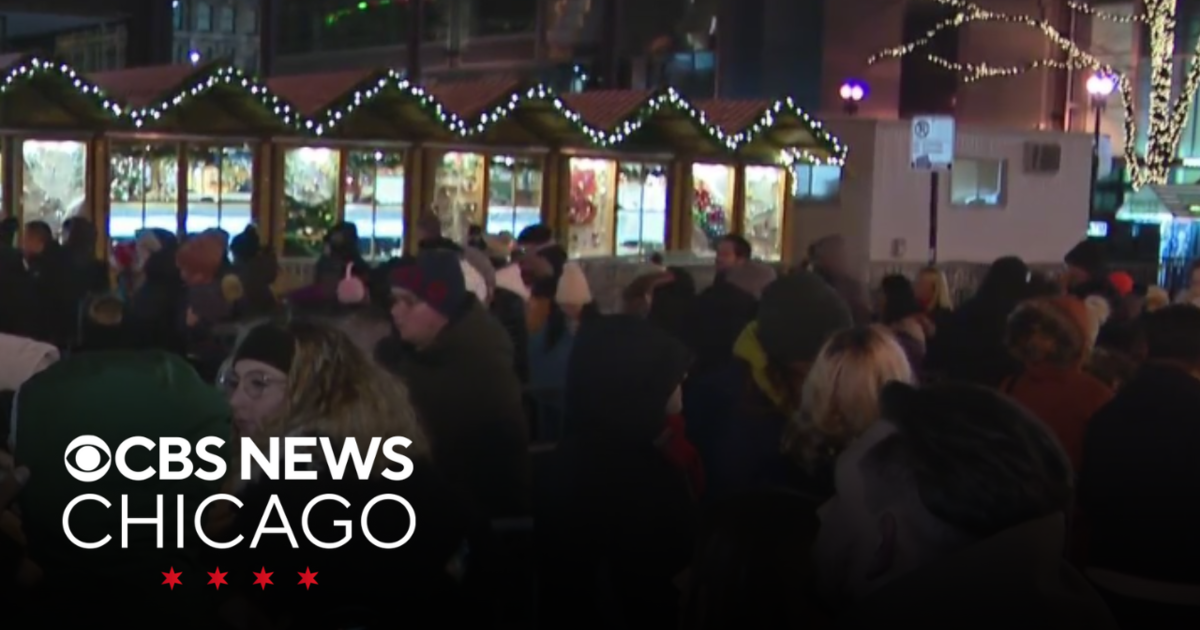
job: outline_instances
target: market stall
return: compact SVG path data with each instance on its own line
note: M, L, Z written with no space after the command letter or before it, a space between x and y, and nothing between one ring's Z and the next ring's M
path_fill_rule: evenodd
M546 157L549 151L548 137L553 131L553 121L562 119L548 102L530 97L529 88L513 82L466 82L429 86L429 92L442 106L451 124L460 126L467 132L463 138L450 145L429 145L425 146L425 189L430 192L426 207L439 217L446 235L457 240L464 239L470 226L479 224L488 233L508 232L516 235L524 228L544 221L548 183L553 187L556 173L548 173Z
M234 236L250 224L263 224L267 209L257 193L262 176L257 166L270 150L258 138L263 134L295 129L302 121L291 106L233 67L213 65L205 66L175 65L132 69L94 74L89 78L125 107L124 125L108 132L96 152L108 156L98 164L107 203L101 228L113 240L133 239L141 230L156 228L184 235L218 227Z
M65 219L78 215L96 217L91 166L94 158L90 147L95 134L115 124L121 114L120 106L104 96L98 88L64 64L30 55L0 55L0 129L5 129L0 157L0 202L6 214L21 217L22 224L42 220L57 231Z
M288 258L318 255L325 232L339 221L355 223L365 257L386 258L402 253L406 225L411 222L406 207L420 204L419 174L420 154L411 150L413 142L447 141L456 135L439 117L436 101L389 70L356 70L280 77L267 81L271 91L294 103L306 121L307 137L284 137L275 139L276 155L272 165L274 196L280 203L272 233L278 247Z
M846 148L818 122L787 98L775 101L737 101L703 100L694 102L694 109L724 145L725 156L699 157L691 169L690 212L686 215L692 224L689 232L692 252L703 253L711 252L711 238L722 229L739 232L750 241L756 257L771 261L789 260L791 256L788 218L792 186L791 166L798 164L841 163L845 158Z
M648 91L596 91L565 95L563 99L568 107L592 128L606 130L609 135L594 147L567 151L563 158L567 172L568 185L559 203L559 223L566 235L568 251L572 257L595 257L639 255L668 249L672 230L669 225L670 177L677 142L667 139L670 126L666 116L653 116L639 121L655 94ZM643 135L655 135L639 143L619 136L634 123L646 126Z

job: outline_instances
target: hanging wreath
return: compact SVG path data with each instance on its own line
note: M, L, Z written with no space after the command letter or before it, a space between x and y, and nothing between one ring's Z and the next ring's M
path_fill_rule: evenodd
M571 202L569 212L569 220L572 225L582 226L591 224L596 218L598 211L597 206L594 200L598 192L599 186L594 171L583 169L571 172Z
M727 213L724 207L716 203L711 192L703 183L699 183L694 190L693 221L713 243L728 233L728 224Z

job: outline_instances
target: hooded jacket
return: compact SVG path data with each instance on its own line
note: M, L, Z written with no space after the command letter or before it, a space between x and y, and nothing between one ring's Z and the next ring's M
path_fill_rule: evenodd
M1062 558L1065 520L1061 513L1028 522L977 543L949 557L917 570L881 587L861 602L840 627L850 629L873 630L886 627L967 628L983 630L1006 630L1037 627L1086 630L1117 630L1118 626L1102 599L1086 580Z
M542 622L549 628L636 627L668 628L677 626L677 594L671 580L686 567L691 555L694 530L694 504L685 473L674 464L660 440L667 425L667 401L684 376L690 359L684 346L648 322L631 316L608 316L581 326L567 370L566 415L575 432L554 451L539 489L536 518L539 569L545 586Z

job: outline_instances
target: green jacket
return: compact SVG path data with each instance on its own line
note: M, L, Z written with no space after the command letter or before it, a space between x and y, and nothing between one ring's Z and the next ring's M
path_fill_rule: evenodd
M95 573L107 580L133 580L144 583L172 567L196 580L205 574L196 562L202 548L194 529L194 513L200 501L219 492L220 481L203 481L194 476L178 481L160 481L157 474L144 482L125 479L111 460L123 440L141 435L157 443L160 437L182 437L191 441L193 469L212 470L212 465L195 457L195 445L202 437L215 436L229 441L231 412L223 394L204 382L183 358L158 351L115 351L74 355L38 374L19 389L13 411L15 459L32 470L31 478L19 498L30 554L48 571L75 574ZM101 455L101 464L112 462L105 476L92 484L78 481L68 473L64 459L77 453L65 453L70 442L81 435L94 435L105 441L112 456ZM122 550L121 529L122 495L127 495L131 518L155 516L156 495L163 495L163 549L156 549L155 525L130 525L128 547ZM69 521L74 537L85 542L97 542L108 535L113 538L100 549L86 550L74 546L63 531L63 513L69 502L82 494L98 494L111 502L109 509L94 501L82 502L74 507ZM158 446L151 450L132 448L126 461L133 470L160 469ZM177 549L177 499L183 495L185 549ZM228 443L214 454L226 457Z

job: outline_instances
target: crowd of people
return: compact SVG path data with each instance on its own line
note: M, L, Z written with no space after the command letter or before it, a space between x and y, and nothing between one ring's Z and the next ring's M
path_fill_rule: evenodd
M733 233L718 240L714 283L700 288L686 269L655 264L623 290L619 312L601 312L583 269L541 224L514 237L473 232L462 244L443 236L438 218L425 215L415 225L418 253L374 264L363 258L354 224L333 227L311 285L282 294L277 260L252 227L235 237L216 230L186 237L149 229L100 260L93 225L75 217L57 235L44 223L0 223L0 389L11 412L0 408L0 586L2 627L48 628L107 622L127 627L266 628L484 627L570 629L877 628L906 621L934 627L1200 628L1200 546L1189 543L1200 524L1200 426L1190 414L1200 403L1200 277L1176 301L1109 268L1102 244L1086 240L1065 255L1062 274L1044 278L1015 257L995 260L976 290L959 302L937 267L866 286L852 269L841 237L822 238L795 269L755 261L749 242ZM67 476L63 450L79 435L95 435L114 447L132 437L224 440L225 477L133 480L113 472L89 485ZM262 474L239 476L245 439L265 452L283 436L343 441L406 438L412 476L392 482L384 457L361 463L363 476L342 475L328 450L308 453L315 480L289 481ZM123 455L132 471L160 465L155 452L133 449ZM362 507L386 492L402 495L413 507L382 501L359 520ZM412 536L398 548L380 548L365 533L380 540ZM218 492L238 498L197 509ZM108 538L108 544L88 550L75 543ZM110 502L71 503L88 492ZM254 544L214 547L238 536ZM123 523L160 514L160 523Z

